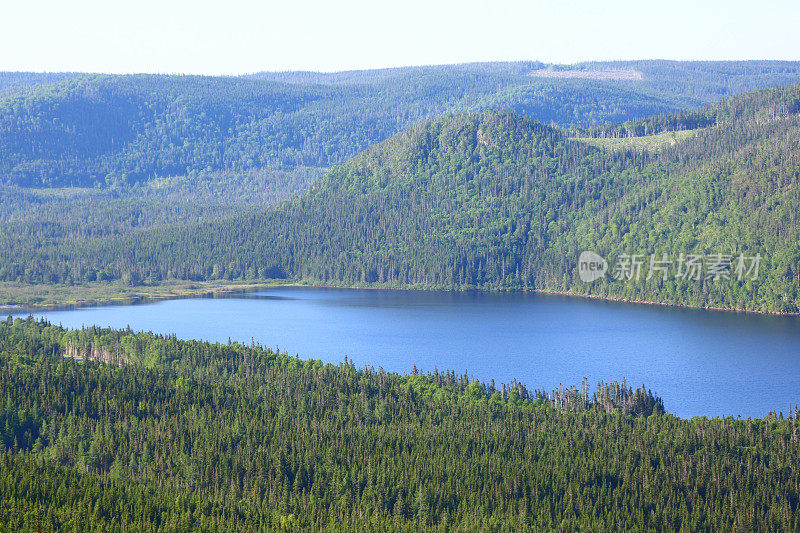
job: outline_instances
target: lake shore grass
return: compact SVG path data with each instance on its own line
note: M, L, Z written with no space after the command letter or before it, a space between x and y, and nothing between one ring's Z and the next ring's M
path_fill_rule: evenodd
M382 283L353 283L322 282L318 280L276 279L275 280L235 281L221 280L203 281L169 280L158 284L131 286L120 281L108 282L94 282L71 285L26 284L13 282L0 282L0 315L5 311L25 310L34 311L107 305L141 303L183 298L202 297L248 292L278 287L408 290L443 290L497 292L528 292L613 302L681 308L783 316L800 316L800 313L785 313L753 309L741 309L711 306L700 306L650 300L631 299L566 291L520 288L489 289L473 287L458 288L420 285L402 285Z
M281 280L261 280L252 282L215 280L211 281L168 280L158 284L133 286L118 282L94 282L72 285L50 284L37 284L33 285L11 282L0 282L0 311L28 310L33 311L117 304L128 304L182 298L210 296L251 291L290 284Z

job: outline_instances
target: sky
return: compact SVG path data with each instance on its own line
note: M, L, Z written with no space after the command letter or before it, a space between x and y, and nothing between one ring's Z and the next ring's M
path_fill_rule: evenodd
M178 0L1 0L0 5L0 71L44 71L184 73L218 75L283 70L327 71L482 61L531 60L560 63L594 60L637 59L719 60L734 59L800 59L800 3L795 0L762 0L758 2L703 0L528 0L518 1L498 0L308 1Z

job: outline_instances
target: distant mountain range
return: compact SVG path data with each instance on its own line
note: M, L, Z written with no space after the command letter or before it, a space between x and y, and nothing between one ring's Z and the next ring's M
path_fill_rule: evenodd
M800 81L800 62L684 63L653 61L554 66L537 63L491 63L335 73L265 73L244 77L61 75L7 74L0 76L6 95L0 101L0 280L22 283L72 283L113 279L155 284L167 277L194 280L289 278L312 283L437 288L533 289L667 303L795 313L800 305L798 270L800 263L798 164L798 84L729 96L753 88ZM580 280L576 258L588 249L606 258L607 275L590 284ZM758 279L736 279L733 261L745 257L760 257ZM715 253L732 262L721 280L706 276ZM695 255L703 261L702 277L687 277L678 262ZM651 256L670 261L670 275L647 276ZM620 273L621 257L640 261L641 279Z
M0 184L40 187L80 186L89 187L125 186L167 176L224 171L322 169L341 163L360 151L415 124L448 112L505 109L548 124L589 126L699 108L732 95L764 87L800 83L800 62L701 62L636 61L552 66L536 62L484 63L345 72L330 74L301 72L263 73L240 77L0 73Z
M291 278L311 283L435 288L532 289L664 303L794 313L800 303L800 183L800 85L741 94L710 108L588 130L562 130L507 111L490 110L449 114L417 125L367 149L332 170L300 197L273 207L183 226L165 225L119 236L75 242L54 239L50 248L16 254L12 244L6 257L18 259L19 269L41 266L40 279L64 280L97 276L152 282L171 277L193 280ZM576 259L587 249L608 259L609 273L590 284L580 279ZM614 270L626 256L638 256L637 276ZM685 274L685 258L697 255L701 271ZM726 260L725 272L715 274L711 262L717 255ZM747 276L736 276L736 259L746 260ZM666 263L649 275L651 256ZM23 272L6 268L6 279L19 279ZM757 273L752 269L755 256L759 258ZM639 130L655 134L637 137Z

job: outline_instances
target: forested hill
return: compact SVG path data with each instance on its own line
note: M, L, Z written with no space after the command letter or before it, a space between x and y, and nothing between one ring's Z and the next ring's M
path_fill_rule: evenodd
M449 371L404 376L345 363L335 366L297 359L251 344L182 341L170 336L95 328L70 331L42 322L18 319L0 323L0 529L12 531L573 531L795 531L800 527L799 410L758 420L694 418L688 421L664 413L660 399L644 387L633 391L622 383L599 384L594 395L588 387L531 392L523 384L487 385Z
M605 80L658 93L695 99L699 102L714 102L733 95L769 87L789 85L800 81L800 61L698 61L636 60L629 61L585 62L572 65L549 64L533 61L473 63L464 64L406 67L326 73L306 71L284 72L262 72L249 76L254 78L300 84L323 84L336 85L357 83L374 84L404 77L434 76L440 73L463 71L483 72L497 76L523 76L544 79Z
M158 177L221 171L241 172L256 169L291 171L299 167L329 167L417 122L446 112L492 108L508 109L549 124L590 126L691 109L746 90L800 81L800 64L788 62L737 62L681 63L653 61L562 66L528 62L433 66L331 74L307 73L267 73L246 77L55 75L20 73L0 73L0 183L27 186L109 186L143 182Z
M192 280L290 278L316 283L457 288L528 288L678 304L785 312L797 312L800 256L798 167L800 130L798 86L758 91L731 98L713 107L580 130L562 130L510 112L493 110L451 114L420 123L370 148L332 170L303 196L291 202L231 219L231 209L210 208L198 214L209 223L193 224L194 211L180 217L180 225L171 224L172 202L157 214L135 205L121 211L125 219L117 220L118 203L94 213L91 199L82 208L88 219L47 208L48 220L26 220L28 210L7 216L9 229L0 233L0 280L28 283L71 283L99 279L123 279L133 283L155 283L172 277ZM706 279L713 255L761 257L756 280L733 279L734 265L723 279ZM646 279L649 264L641 265L639 279L613 279L615 265L626 254L636 254L645 262L654 254L674 262L666 280L661 274ZM596 251L608 260L609 275L589 285L581 281L575 268L579 253L586 250ZM703 255L700 279L678 277L680 256ZM309 180L286 179L284 189ZM281 101L287 110L303 98ZM316 86L320 92L336 89L330 84ZM109 217L116 221L112 232L106 228Z
M414 127L367 150L332 171L301 198L258 214L174 231L165 229L77 248L60 247L37 257L49 276L58 280L81 279L86 270L103 268L106 276L145 280L172 276L187 279L247 279L293 277L312 282L458 288L530 288L679 304L788 312L797 311L800 279L800 190L798 186L800 123L800 86L751 93L728 101L709 112L716 124L688 132L688 138L669 133L625 140L631 144L605 149L593 139L572 139L562 131L510 113L496 111L451 115ZM732 265L727 279L707 279L705 268L698 279L677 276L675 263L665 280L660 273L646 280L647 263L639 280L607 276L589 285L579 279L575 261L582 250L593 250L607 258L611 271L623 254L666 255L676 263L681 254L697 254L706 263L712 254L762 256L757 279L736 279ZM642 139L655 145L638 147Z
M21 89L38 86L53 84L61 81L79 76L81 74L75 73L45 73L23 72L15 72L0 72L0 96L12 93Z

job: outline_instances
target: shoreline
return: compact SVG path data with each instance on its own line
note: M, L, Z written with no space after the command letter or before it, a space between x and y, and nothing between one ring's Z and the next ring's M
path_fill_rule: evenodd
M800 317L800 312L790 312L768 311L743 309L712 306L704 306L685 304L669 303L650 300L641 300L577 293L565 291L560 291L538 290L533 289L532 292L544 294L560 295L572 297L577 297L602 301L621 303L626 303L677 308L697 310L719 311L748 314L794 317Z
M472 287L468 288L456 288L416 286L399 287L374 284L327 284L319 282L295 282L281 285L287 287L328 288L347 289L384 290L415 291L470 292L468 291L491 293L530 293L571 297L618 303L626 303L678 308L695 310L718 311L747 314L793 317L800 317L800 312L785 312L710 306L670 303L651 300L641 300L555 290L522 288L484 289Z
M472 287L462 288L453 288L430 286L390 286L378 284L344 284L297 280L264 280L256 282L187 282L183 281L149 286L127 287L112 283L100 286L72 286L68 288L60 286L32 286L18 285L14 287L23 291L48 290L62 290L67 296L44 303L34 302L0 304L0 312L18 313L22 311L36 312L115 305L132 305L179 299L211 297L250 292L279 287L362 290L435 291L449 292L526 293L561 296L611 302L700 310L729 312L773 316L800 317L800 312L784 312L672 303L650 300L643 300L555 290L522 288L486 289ZM86 297L74 298L75 293L90 292ZM116 289L123 293L110 295L104 293ZM104 294L92 296L93 290L101 290ZM0 283L0 293L5 288Z
M183 282L149 286L127 287L112 283L105 285L96 284L91 286L81 285L68 287L58 286L18 286L13 289L38 295L43 290L49 297L44 301L39 295L34 298L39 301L23 301L0 305L0 313L7 312L15 314L22 312L36 313L44 311L65 310L116 305L133 305L180 299L212 297L238 293L244 293L287 285L277 280L273 282L266 280L256 283L236 282L230 283L208 282ZM0 294L9 288L0 284Z
M650 300L640 300L563 291L540 289L518 288L496 289L466 288L457 289L440 287L426 287L420 286L398 287L391 286L350 284L350 285L329 284L314 282L305 283L295 282L282 285L288 287L328 288L347 289L382 290L415 291L466 292L505 293L528 293L571 297L618 303L625 303L698 310L731 312L735 313L795 317L800 317L800 312L785 312L741 309L724 307L669 303Z
M724 311L730 313L737 313L757 315L783 316L794 317L800 316L800 312L795 313L776 311L760 311L756 309L737 309L730 307L704 307L700 305L678 304L664 302L660 302L653 300L633 300L626 298L619 298L612 296L600 296L596 294L583 294L575 292L563 291L552 291L535 289L531 289L532 292L543 294L553 294L563 296L582 298L607 302L623 303L645 305L655 305L663 307L673 307L681 309L694 309L700 311Z

